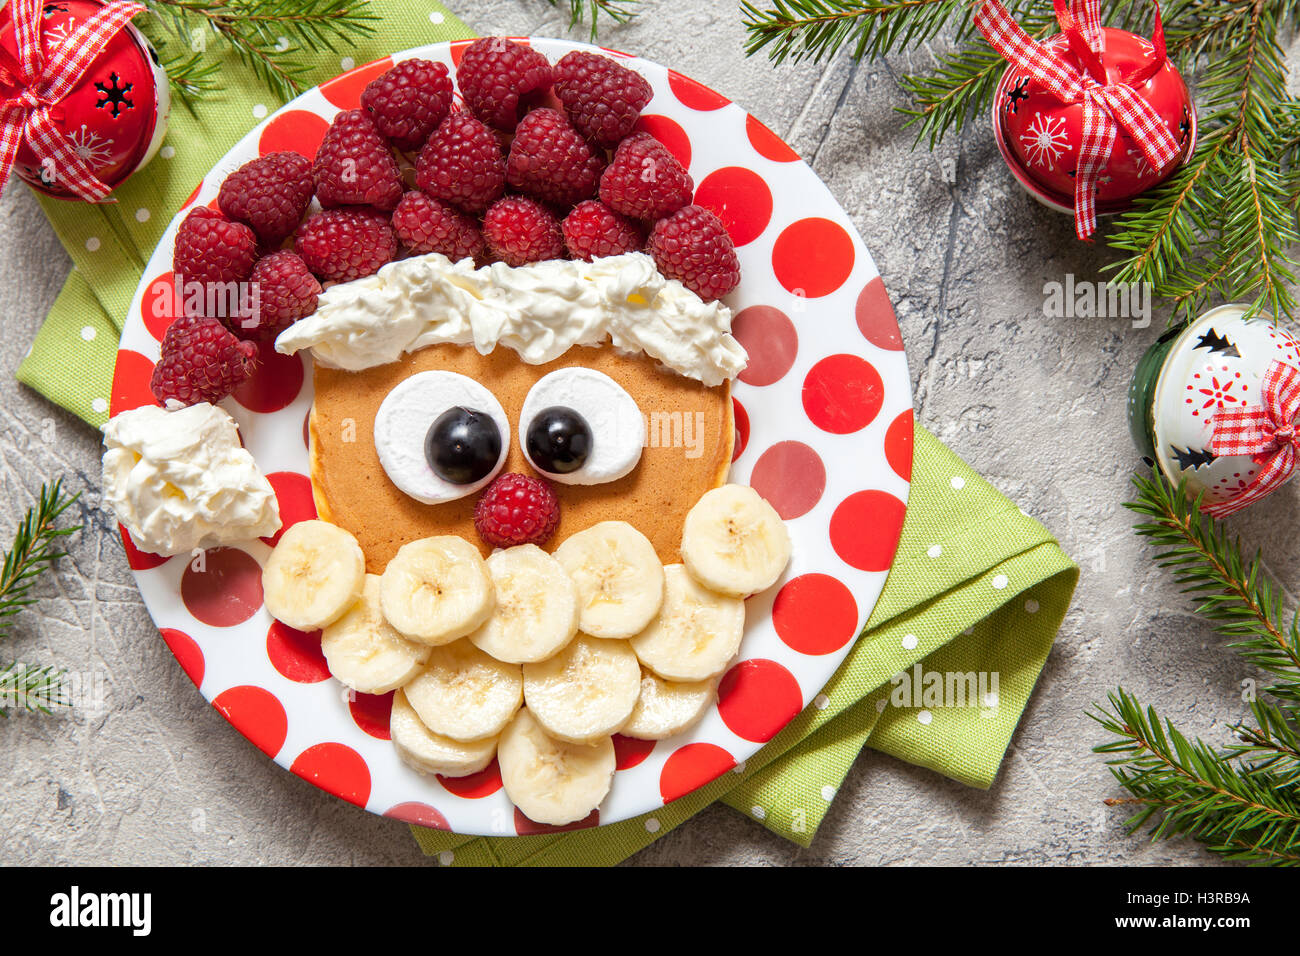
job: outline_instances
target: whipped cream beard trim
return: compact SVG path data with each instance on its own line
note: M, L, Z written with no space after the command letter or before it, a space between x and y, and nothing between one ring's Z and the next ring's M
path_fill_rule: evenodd
M470 377L446 371L434 370L413 375L393 387L381 404L374 421L374 441L380 462L389 478L403 493L425 504L436 504L458 499L481 490L499 473L507 458L511 432L505 411L492 393ZM445 467L446 476L438 473L434 459L440 455L462 459L452 466L463 470L473 450L470 445L482 446L494 437L497 450L493 465L489 462L481 475L462 482L448 479L454 473ZM437 435L431 435L432 426L453 409L459 413L459 421L447 419Z
M102 427L106 449L103 458L104 499L140 549L165 557L272 535L282 527L275 492L249 453L241 446L236 424L226 411L205 402L188 407L168 409L150 405L118 414Z
M557 370L542 377L532 386L521 407L518 440L524 456L536 471L557 482L578 485L592 485L616 480L630 473L640 460L645 438L645 421L634 398L614 380L599 371L578 367ZM545 466L548 462L537 457L547 453L548 440L556 423L569 418L575 413L586 426L585 438L589 443L578 466L564 474Z
M644 353L678 373L712 387L734 378L747 364L746 351L731 334L732 311L720 303L706 303L679 282L662 276L649 256L639 252L589 261L552 260L516 268L498 262L476 270L469 258L455 263L435 252L390 263L371 276L334 286L322 293L316 312L289 327L276 340L276 350L287 355L310 347L314 359L325 366L356 371L399 360L402 355L433 344L473 345L482 355L503 344L515 350L526 364L543 364L558 358L574 345L598 346L608 341L619 351Z

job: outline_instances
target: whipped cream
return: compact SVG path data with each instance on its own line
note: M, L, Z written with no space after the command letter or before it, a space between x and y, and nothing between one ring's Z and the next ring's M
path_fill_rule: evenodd
M251 454L241 447L236 423L224 410L206 403L167 410L153 405L119 413L102 427L106 449L103 458L104 497L139 549L166 556L272 535L282 526L274 490L258 468Z
M398 360L403 354L434 344L472 345L484 355L500 344L514 349L526 364L543 364L559 357L574 345L598 346L607 341L621 351L642 352L682 375L713 387L735 377L746 365L747 353L731 333L732 312L719 302L706 303L678 281L665 278L646 254L634 253L588 261L552 260L515 268L499 262L477 269L469 258L455 263L435 252L390 263L371 276L332 287L321 295L316 312L291 326L276 339L276 349L288 355L310 347L315 362L353 372Z

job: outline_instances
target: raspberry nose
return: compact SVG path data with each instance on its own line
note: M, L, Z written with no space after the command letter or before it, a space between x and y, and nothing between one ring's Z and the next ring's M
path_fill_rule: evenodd
M482 493L475 507L474 524L482 540L492 547L507 548L525 544L542 545L553 536L560 519L560 503L550 485L541 479L517 473L505 473L494 479Z

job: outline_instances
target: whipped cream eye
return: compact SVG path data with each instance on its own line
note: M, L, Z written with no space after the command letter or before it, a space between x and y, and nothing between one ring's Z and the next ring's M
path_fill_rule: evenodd
M571 367L548 373L534 384L523 402L519 423L519 440L522 451L535 470L558 483L589 485L617 480L631 472L640 460L646 427L641 411L632 396L609 376L589 368Z
M405 494L428 505L447 502L473 494L489 483L503 468L509 448L510 426L503 408L491 392L473 379L456 373L435 370L418 373L397 384L383 400L374 420L374 440L379 459L388 477Z

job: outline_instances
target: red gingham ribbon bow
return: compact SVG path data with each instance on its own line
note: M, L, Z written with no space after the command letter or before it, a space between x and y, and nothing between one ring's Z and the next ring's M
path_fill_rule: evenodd
M1166 53L1162 23L1157 5L1152 40L1155 58L1132 74L1108 85L1098 81L1106 75L1101 60L1104 44L1098 0L1053 0L1058 23L1082 69L1072 66L1061 53L1046 44L1033 40L1012 18L998 0L985 0L973 20L990 45L1005 59L1040 83L1064 104L1082 103L1083 134L1075 180L1075 221L1077 237L1088 240L1096 228L1095 190L1098 178L1111 151L1118 127L1132 137L1153 169L1160 172L1178 156L1179 144L1156 112L1130 85L1144 82L1165 63Z
M112 188L101 182L64 134L59 131L51 115L56 105L70 93L106 45L145 5L133 0L112 0L80 24L46 61L42 49L41 32L43 0L10 0L18 63L0 64L0 85L11 94L0 103L0 193L7 182L24 138L47 170L84 200L98 202L106 199Z
M1249 485L1231 499L1204 507L1205 512L1217 518L1232 514L1271 492L1291 475L1297 464L1296 419L1300 412L1300 369L1275 359L1267 370L1262 382L1262 405L1245 406L1241 409L1221 408L1214 415L1210 451L1217 456L1230 455L1252 455L1257 463L1263 466Z

